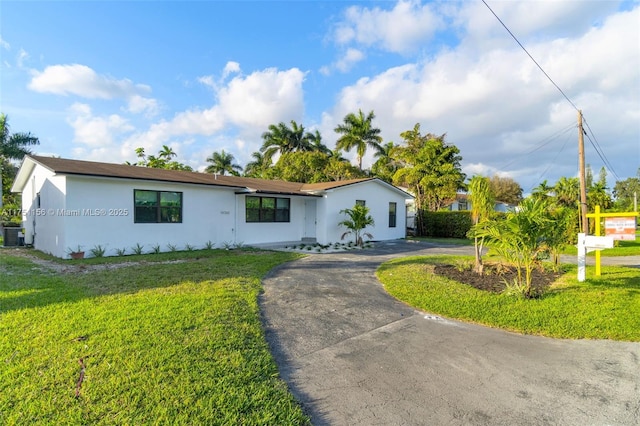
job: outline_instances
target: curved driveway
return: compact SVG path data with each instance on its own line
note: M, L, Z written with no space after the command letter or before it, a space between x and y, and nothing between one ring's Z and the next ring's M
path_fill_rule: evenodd
M388 295L374 275L379 264L394 257L418 254L469 253L470 247L438 247L424 243L397 242L379 243L375 249L356 252L315 255L277 267L265 279L261 304L267 336L281 375L316 425L640 425L640 343L607 341L563 340L521 335L446 319L416 311Z

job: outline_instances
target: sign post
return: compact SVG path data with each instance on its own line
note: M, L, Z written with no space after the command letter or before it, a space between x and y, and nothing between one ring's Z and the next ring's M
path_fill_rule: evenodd
M593 218L595 221L595 236L600 236L601 232L601 219L605 218L605 227L606 235L611 237L615 240L619 240L623 239L628 240L635 240L636 224L636 218L640 214L637 212L627 212L605 213L600 213L600 206L595 206L595 213L587 214L587 218ZM600 250L597 250L595 254L595 263L596 269L595 276L601 276L601 257ZM607 219L617 219L611 223L611 227L607 225ZM614 230L613 234L610 234L609 229Z

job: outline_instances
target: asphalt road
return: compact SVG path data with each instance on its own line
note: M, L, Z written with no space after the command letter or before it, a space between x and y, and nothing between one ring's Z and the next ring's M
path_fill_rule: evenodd
M447 319L414 310L388 295L374 276L379 263L395 257L417 254L455 253L468 254L470 247L438 247L424 243L398 242L378 244L375 249L356 252L315 255L277 267L264 281L265 291L260 300L267 336L282 377L316 425L640 425L640 343L555 339L521 335Z

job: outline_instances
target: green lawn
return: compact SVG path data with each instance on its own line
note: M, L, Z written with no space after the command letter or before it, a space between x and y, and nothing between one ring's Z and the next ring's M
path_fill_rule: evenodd
M398 259L387 262L378 269L377 276L391 295L421 310L450 318L454 318L523 333L575 339L583 338L640 341L640 269L602 266L602 276L594 277L594 267L587 267L587 280L581 284L577 280L576 266L564 265L566 272L542 298L527 300L501 294L492 294L433 274L434 265L441 263L455 264L456 260L464 257L446 256L421 256Z
M85 273L57 274L0 250L0 424L131 424L292 425L307 424L308 420L280 378L263 333L257 299L262 287L260 280L273 266L300 257L292 253L212 250L119 258L93 259L77 262L66 261L65 265L85 265ZM89 264L144 260L146 264L96 271L89 270Z

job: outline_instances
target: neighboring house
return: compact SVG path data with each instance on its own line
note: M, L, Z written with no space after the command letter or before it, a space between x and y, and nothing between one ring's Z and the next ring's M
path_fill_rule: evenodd
M337 224L347 217L339 211L363 202L369 208L376 225L367 228L376 241L405 238L406 214L405 201L413 198L409 194L381 180L373 178L312 184L307 184L208 174L36 156L25 156L11 191L22 194L23 221L25 243L57 257L66 257L69 251L79 246L87 251L99 245L106 248L106 255L114 255L120 250L142 245L147 252L157 245L165 252L172 247L182 249L188 246L201 249L210 243L217 247L236 244L249 245L301 241L316 241L323 244L339 241L345 230Z
M466 193L458 193L455 200L447 207L448 210L455 211L471 210L472 206L471 201ZM506 203L497 201L495 204L494 209L497 212L506 212L511 211L517 206Z

